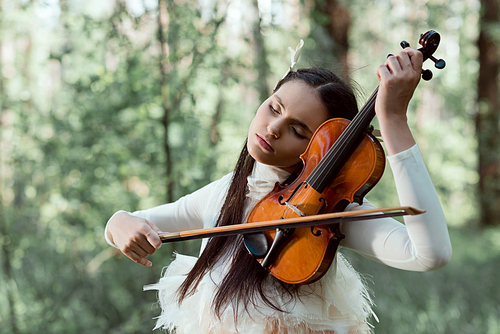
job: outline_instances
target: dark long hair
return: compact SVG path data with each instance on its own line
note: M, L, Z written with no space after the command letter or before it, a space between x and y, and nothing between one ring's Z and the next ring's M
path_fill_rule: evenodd
M232 305L235 311L234 315L236 319L239 305L244 305L245 309L250 305L257 306L260 300L275 310L283 311L282 306L276 304L265 293L266 282L269 278L268 272L250 255L244 245L242 236L235 237L219 237L210 239L198 260L178 290L178 302L182 303L185 298L195 293L197 286L205 275L210 272L218 261L229 261L228 266L229 270L219 285L213 301L213 311L219 318L228 305ZM274 91L289 81L300 80L315 88L319 96L329 113L329 118L343 118L352 119L358 111L355 96L350 86L329 70L317 68L300 69L295 72L291 71ZM236 165L230 186L216 225L220 226L240 224L243 220L247 190L247 178L252 172L255 161L247 151L246 142ZM291 302L300 297L299 291L300 285L293 285L285 283L271 277L277 287L281 289L283 301Z

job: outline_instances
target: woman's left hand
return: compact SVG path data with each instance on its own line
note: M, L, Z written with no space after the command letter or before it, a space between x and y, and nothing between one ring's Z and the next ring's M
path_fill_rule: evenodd
M415 144L407 123L407 107L419 82L422 68L423 56L421 52L412 48L407 48L394 55L392 55L387 58L385 63L379 66L377 73L380 83L375 106L375 110L384 142L389 155L392 155L407 149Z

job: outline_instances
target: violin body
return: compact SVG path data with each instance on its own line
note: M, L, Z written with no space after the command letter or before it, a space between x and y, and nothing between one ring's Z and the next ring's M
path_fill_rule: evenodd
M380 179L385 168L385 154L378 140L369 133L365 132L361 137L357 146L349 155L333 181L320 192L314 189L310 184L310 176L351 122L345 119L337 118L326 121L318 128L312 138L306 150L301 156L303 163L303 168L299 176L290 185L284 186L277 183L272 191L257 203L248 218L247 223L258 222L273 219L281 219L342 211L350 202L357 202L361 204L363 197ZM309 284L321 278L329 268L334 258L340 240L344 237L338 229L338 224L307 227L302 227L288 231L289 235L279 248L270 265L263 265L273 276L284 282L292 284ZM269 243L273 244L277 231L266 231L265 235ZM257 260L262 264L265 259L261 258Z

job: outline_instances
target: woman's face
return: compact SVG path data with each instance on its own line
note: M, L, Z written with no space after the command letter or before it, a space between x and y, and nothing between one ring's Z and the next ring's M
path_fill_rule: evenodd
M291 172L295 171L301 164L300 156L305 150L314 132L327 118L327 110L317 95L316 91L305 83L299 80L294 80L284 84L260 106L249 128L247 148L250 154L255 160L265 164L279 167Z

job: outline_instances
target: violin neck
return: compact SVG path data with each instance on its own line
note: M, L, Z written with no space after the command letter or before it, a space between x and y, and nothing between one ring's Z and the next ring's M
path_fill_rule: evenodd
M334 144L309 176L306 181L311 187L320 193L331 183L349 158L351 154L359 143L364 133L368 128L375 115L375 102L378 91L378 86L363 107L356 115Z

